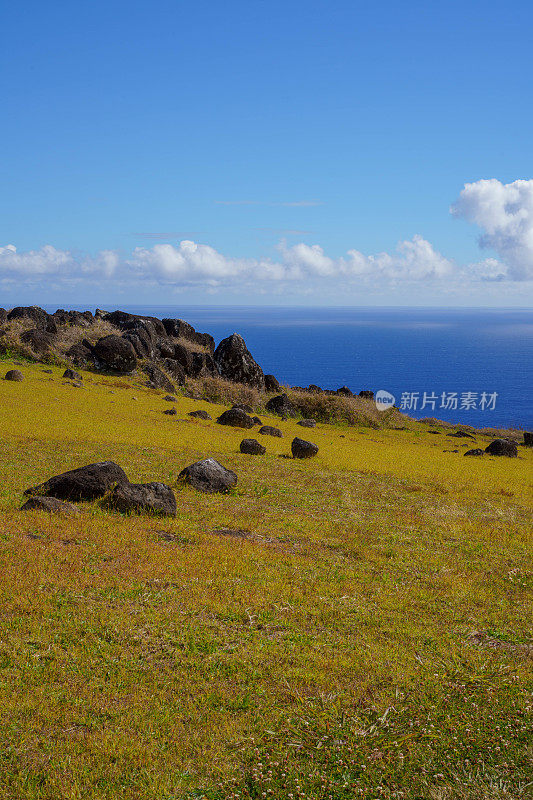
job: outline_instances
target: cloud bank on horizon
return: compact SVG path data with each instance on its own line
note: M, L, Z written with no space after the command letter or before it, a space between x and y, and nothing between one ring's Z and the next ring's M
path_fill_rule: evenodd
M333 278L349 286L350 282L364 279L392 284L400 282L445 281L460 277L476 281L533 281L533 180L517 180L506 185L494 178L467 183L450 209L453 216L477 225L481 230L479 244L482 249L494 251L499 258L490 257L476 264L460 265L444 256L420 235L399 243L394 252L366 255L353 248L340 258L329 257L320 246L301 243L290 246L283 242L278 246L279 258L232 258L207 245L185 240L178 245L156 243L152 248L137 247L127 257L114 250L102 250L95 257L61 250L47 244L38 250L19 252L12 243L0 248L0 283L7 285L25 280L32 283L56 281L58 285L71 285L98 280L119 284L147 284L179 287L202 286L207 288L258 284L281 284L309 280L317 283Z

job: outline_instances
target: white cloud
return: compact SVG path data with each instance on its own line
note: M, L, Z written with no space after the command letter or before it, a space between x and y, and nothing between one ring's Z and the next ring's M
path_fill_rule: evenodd
M496 179L488 179L466 184L459 197L451 208L451 213L455 216L466 220L479 226L484 232L479 239L479 243L482 248L495 250L503 263L497 266L494 258L482 263L486 265L490 262L490 271L508 279L520 281L533 279L533 180L517 180L505 185ZM474 265L475 272L479 265Z
M18 253L13 244L0 249L0 277L24 279L53 278L73 283L102 278L118 284L145 283L177 286L254 286L260 291L260 284L307 282L307 284L330 279L348 282L368 278L380 278L385 280L423 281L445 277L453 268L452 264L436 251L431 244L418 235L410 241L400 242L394 254L383 253L373 256L366 256L355 250L349 250L345 257L333 258L325 254L322 246L299 243L289 247L284 241L278 247L280 256L279 260L265 259L234 258L226 256L210 246L184 239L177 247L171 244L155 244L152 248L138 247L127 257L121 257L117 251L102 250L93 257L80 255L46 246L39 250Z

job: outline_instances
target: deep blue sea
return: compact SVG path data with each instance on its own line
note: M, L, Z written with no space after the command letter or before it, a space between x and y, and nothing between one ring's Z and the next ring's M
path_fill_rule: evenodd
M432 417L479 426L497 426L533 429L533 309L420 309L245 307L205 307L185 306L167 307L131 306L123 310L160 317L179 317L189 322L198 330L211 333L217 341L238 331L266 373L273 373L282 383L304 386L314 383L326 388L336 388L345 385L357 392L362 389L386 390L395 396L397 405L415 417Z

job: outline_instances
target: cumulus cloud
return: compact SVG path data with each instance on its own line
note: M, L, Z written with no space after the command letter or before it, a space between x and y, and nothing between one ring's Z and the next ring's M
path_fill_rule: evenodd
M423 281L445 277L452 271L453 265L420 236L415 236L412 240L400 242L394 254L383 253L367 256L356 250L350 250L344 257L334 258L327 255L321 246L302 243L289 246L284 241L278 246L279 259L256 259L228 257L210 246L185 239L177 246L170 244L156 244L150 248L136 247L128 257L121 257L118 252L109 250L101 251L94 256L84 256L46 246L39 250L19 253L12 244L0 249L0 276L23 279L52 278L73 282L101 278L117 283L149 283L180 287L203 285L207 287L252 285L260 289L261 284L292 282L318 282L329 279L355 283L363 278L381 278L389 280Z
M500 265L493 258L481 263L489 269L490 279L494 280L494 273L498 274L500 279L506 278L519 281L533 279L533 180L517 180L505 185L496 179L488 179L466 184L455 203L451 206L451 213L455 216L475 224L484 231L479 238L481 248L494 250L502 261ZM481 265L473 265L473 272L479 271Z

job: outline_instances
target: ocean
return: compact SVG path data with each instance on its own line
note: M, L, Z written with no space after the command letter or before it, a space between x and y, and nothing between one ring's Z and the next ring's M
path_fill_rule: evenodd
M191 323L197 330L210 333L218 341L234 332L240 333L265 373L272 373L284 384L306 386L312 383L335 389L345 385L356 393L362 389L385 390L394 396L397 405L415 418L430 417L482 427L492 426L533 429L532 378L533 350L533 309L312 308L290 307L128 306L123 309L134 313L165 317L179 317Z

